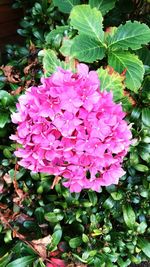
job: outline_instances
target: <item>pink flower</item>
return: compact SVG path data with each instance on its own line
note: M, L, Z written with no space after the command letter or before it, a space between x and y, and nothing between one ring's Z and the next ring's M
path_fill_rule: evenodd
M35 172L42 172L63 177L62 181L64 186L69 188L71 192L79 192L83 189L91 189L100 192L101 186L105 186L118 183L119 178L125 174L121 167L122 161L128 150L130 144L131 134L129 127L124 119L125 114L122 110L121 105L113 102L113 94L110 92L100 92L100 82L95 71L89 71L88 66L82 64L78 64L77 73L73 73L69 70L64 70L60 68L50 77L41 79L42 84L37 87L32 87L28 89L24 95L20 96L17 106L17 113L12 114L12 121L18 125L16 134L11 136L11 139L22 145L14 154L20 158L19 164L28 169Z

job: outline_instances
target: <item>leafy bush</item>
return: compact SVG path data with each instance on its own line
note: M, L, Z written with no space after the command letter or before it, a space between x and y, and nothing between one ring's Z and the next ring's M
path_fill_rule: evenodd
M26 47L8 46L9 58L7 66L1 68L0 79L0 134L1 138L0 171L1 175L0 186L0 266L12 267L16 265L22 267L32 266L37 267L44 267L46 263L55 266L52 258L61 258L75 266L82 262L86 266L106 267L116 266L125 267L133 263L138 264L150 258L150 250L149 235L150 231L149 220L150 210L149 206L150 158L150 94L149 90L150 82L150 53L146 45L149 40L149 4L145 1L127 1L124 6L122 1L99 1L95 0L83 1L60 1L55 0L51 1L30 1L30 6L26 6L25 17L21 25L23 29L19 32L26 37ZM75 58L84 62L88 62L90 69L97 70L101 83L101 89L114 90L114 100L118 102L122 101L123 108L127 111L126 120L131 123L134 143L124 161L124 167L126 174L120 180L118 185L112 185L102 189L101 193L85 190L80 193L70 193L69 190L60 185L54 177L46 174L33 173L19 167L13 153L16 148L16 144L12 143L9 138L10 134L15 132L15 127L11 124L10 115L15 109L15 104L20 93L29 86L39 83L39 79L44 73L47 77L56 70L56 66L74 69L77 63ZM15 5L25 5L29 2L16 0ZM40 49L39 57L37 60L37 54Z

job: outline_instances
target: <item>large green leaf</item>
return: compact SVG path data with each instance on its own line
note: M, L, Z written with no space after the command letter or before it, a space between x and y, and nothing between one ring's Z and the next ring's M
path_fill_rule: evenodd
M92 9L89 5L80 5L74 7L70 15L71 22L70 22L73 27L79 31L79 34L85 34L97 40L98 42L103 43L104 39L104 32L102 28L103 27L102 22L103 20L101 12L99 11L95 8Z
M129 204L125 204L127 205L123 206L123 217L126 224L130 229L133 229L134 228L136 223L136 219L135 214L132 208Z
M150 41L150 29L146 24L135 21L135 22L128 21L125 25L120 25L115 33L112 37L113 38L109 38L109 42L108 46L112 49L117 49L121 48L122 49L126 49L131 48L132 50L136 50L142 47L141 46L141 45L146 44Z
M33 262L36 258L35 256L24 256L24 257L17 259L12 262L11 262L6 266L9 267L18 267L16 266L20 267L18 266L22 267L26 267Z
M44 51L43 64L45 76L49 76L51 74L55 72L58 66L62 66L62 62L58 59L54 51L49 49L45 50Z
M127 88L135 92L137 92L141 85L142 79L143 81L144 69L143 64L135 54L131 54L130 52L114 51L110 51L108 55L108 61L109 65L113 67L114 69L120 73L124 72L123 71L127 72L125 74L125 83Z
M108 1L104 0L89 0L89 3L92 8L95 7L101 11L102 15L104 15L110 11L108 10L111 10L115 5L116 0L106 0Z
M144 239L139 237L138 240L138 245L144 253L146 256L150 258L150 242Z
M104 47L102 47L98 40L94 39L89 36L87 36L82 34L74 38L72 47L71 48L71 56L72 56L82 61L86 62L91 63L99 59L101 59L104 57L105 53L104 54L105 50Z
M105 69L103 69L102 67L97 70L97 71L100 81L100 87L101 91L107 90L108 91L113 90L114 100L117 101L123 98L124 97L123 92L124 88L124 84L123 83L124 77L122 76L118 73L112 69L112 70L108 67Z
M60 0L62 1L58 0L53 0L54 5L57 6L60 11L66 13L70 13L71 9L76 5L80 4L80 0Z

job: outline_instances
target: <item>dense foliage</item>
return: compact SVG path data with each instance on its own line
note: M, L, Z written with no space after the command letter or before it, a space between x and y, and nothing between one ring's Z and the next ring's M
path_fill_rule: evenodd
M64 259L69 266L78 266L81 262L85 266L108 267L115 266L125 267L133 263L138 264L150 258L150 245L149 241L150 227L149 221L150 211L149 203L150 191L150 89L150 54L148 44L150 37L150 27L149 5L148 1L127 1L124 5L122 0L99 1L95 0L83 1L78 0L52 1L43 0L39 1L25 1L15 0L14 9L23 5L25 14L18 33L25 37L25 43L23 47L7 45L5 59L7 65L0 68L0 135L1 139L0 150L0 172L1 176L0 185L0 267L29 266L39 267L50 266L64 266L64 262L57 259ZM16 130L9 117L14 110L19 95L31 85L39 85L41 75L48 76L55 72L57 66L74 71L78 63L77 60L88 63L91 70L97 71L101 84L101 90L113 90L115 102L122 102L123 109L127 112L126 120L131 124L134 141L127 156L124 160L124 169L126 173L120 180L118 185L103 187L101 192L97 193L91 190L84 190L80 193L72 193L60 184L57 178L44 173L33 173L19 166L14 154L17 145L9 139L10 134L14 134Z

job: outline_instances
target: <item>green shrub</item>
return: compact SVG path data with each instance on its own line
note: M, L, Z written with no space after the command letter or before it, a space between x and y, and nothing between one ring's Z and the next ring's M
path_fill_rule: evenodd
M150 245L149 241L150 227L149 223L150 209L149 203L150 191L150 89L150 53L147 44L149 40L149 15L147 11L150 6L145 2L139 1L137 10L134 1L127 1L124 6L122 1L105 1L89 0L89 6L72 7L79 4L88 4L88 1L46 1L30 1L30 5L25 1L16 0L13 7L24 6L25 10L25 16L21 23L22 29L17 31L24 36L26 45L22 47L8 45L6 50L8 57L8 73L3 66L0 73L0 135L1 139L0 150L0 172L1 176L0 185L0 267L26 266L43 267L53 257L65 259L69 263L82 263L86 266L107 267L116 266L125 267L133 263L138 264L150 258ZM112 185L102 189L102 193L96 193L92 191L83 191L79 194L71 193L59 183L51 190L54 177L44 174L35 174L18 166L17 161L13 153L17 146L9 140L9 135L16 130L11 122L10 115L15 109L15 104L20 93L32 84L39 84L39 79L43 74L43 65L46 76L54 72L57 64L67 68L74 68L75 62L74 57L84 62L88 62L91 69L97 70L102 84L102 89L113 89L115 101L122 101L123 106L127 113L126 119L131 123L134 143L124 161L125 176L121 178L118 185ZM96 44L96 52L87 54L85 48ZM67 55L70 59L69 64L63 61ZM99 32L102 39L96 39ZM140 24L134 20L141 21L145 24ZM91 28L89 24L90 20L93 24ZM90 8L97 7L100 11ZM104 19L102 28L102 14ZM139 32L140 38L135 36ZM126 38L123 42L119 39ZM110 67L114 67L110 73ZM77 20L78 16L82 20ZM130 43L128 41L130 33ZM107 29L111 26L115 27Z

